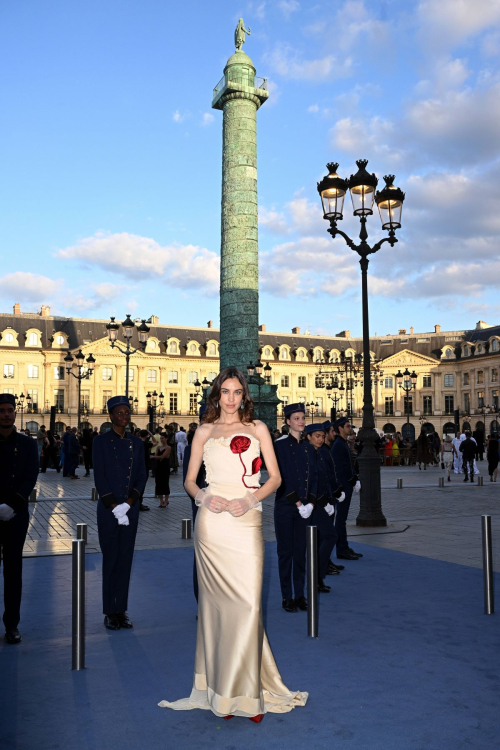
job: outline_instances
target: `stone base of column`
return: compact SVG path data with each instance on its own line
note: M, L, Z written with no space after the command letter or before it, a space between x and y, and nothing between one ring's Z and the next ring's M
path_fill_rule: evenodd
M263 384L260 389L260 410L259 407L259 389L256 384L250 383L249 388L251 396L254 402L255 410L255 417L265 422L267 426L274 430L277 426L277 410L278 406L281 402L277 395L277 385Z
M360 510L356 520L356 525L364 527L387 527L387 521L382 511L381 502L381 485L380 458L375 450L372 455L368 455L372 452L364 448L358 459L359 471L359 475L361 484L360 501Z

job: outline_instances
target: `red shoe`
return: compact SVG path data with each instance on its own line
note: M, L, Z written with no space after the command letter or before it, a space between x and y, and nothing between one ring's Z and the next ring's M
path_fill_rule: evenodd
M257 723L261 723L264 717L264 714L260 714L254 717L249 717L251 721Z
M224 720L228 720L233 718L233 715L228 715L224 717Z

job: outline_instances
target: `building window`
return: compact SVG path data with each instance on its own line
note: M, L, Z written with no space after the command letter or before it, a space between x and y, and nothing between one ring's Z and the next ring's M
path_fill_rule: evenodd
M463 353L464 357L465 357L469 356L470 352L469 347L467 344L463 349Z
M28 389L27 391L27 395L30 396L31 400L28 411L30 411L34 413L38 412L38 390L36 389Z
M283 409L288 405L289 401L289 397L288 396L284 396L281 398L282 404L282 409Z
M492 368L491 373L491 382L498 382L498 369L496 368Z
M190 353L196 353L198 350L198 348L196 344L192 343L189 345L189 349Z
M463 385L466 386L470 385L470 374L468 373L463 373Z
M29 336L28 341L28 345L33 346L37 346L38 344L39 339L38 338L38 334L34 333L30 333Z
M317 362L322 362L323 360L322 352L320 349L316 349L314 353L314 361Z
M29 364L28 367L28 378L31 379L38 379L39 375L39 370L38 366Z
M175 414L177 413L178 405L178 394L176 393L170 393L169 396L169 409L170 413L174 413Z
M484 406L484 391L478 391L477 394L477 402L478 408L483 408Z
M102 380L105 381L110 381L112 380L113 372L112 368L107 367L103 367L101 371L102 373Z
M178 346L176 341L171 341L169 345L169 353L172 354L177 354L178 352Z
M81 401L80 401L82 410L83 409L90 409L90 391L86 390L81 392Z
M65 370L64 366L54 366L54 379L57 380L64 380L65 378Z
M386 377L384 380L384 388L388 389L392 389L394 387L394 383L392 375L391 377Z
M479 384L483 384L484 382L484 371L480 370L481 371L477 371L477 383Z
M62 335L57 335L55 339L56 344L60 346L63 346L65 343L65 337Z
M178 382L178 371L169 371L168 374L168 383L172 383L177 384Z
M305 358L305 354L304 350L300 349L299 349L297 353L297 359L303 359Z
M152 369L148 369L147 372L147 382L157 383L157 371Z
M429 375L424 375L423 378L423 386L424 388L428 388L432 387L432 377Z
M454 385L454 375L452 374L445 374L444 377L444 386L447 387L453 387Z
M5 378L14 378L14 365L10 364L5 364L3 368L4 379Z
M12 343L14 340L14 336L10 331L3 336L3 339L5 343Z
M103 413L107 413L107 404L108 400L112 397L112 391L108 390L104 390L102 393L103 405Z
M213 380L217 377L217 373L213 372L209 372L206 377L209 382L212 383Z
M190 414L194 415L198 414L198 395L195 393L190 393L189 396L189 410Z
M14 389L12 388L5 388L5 387L0 390L1 393L8 393L14 395Z
M57 390L54 390L54 404L56 408L56 411L63 412L64 410L64 390L59 389L55 389Z
M497 408L498 410L499 402L499 394L498 390L494 390L493 392L492 390L492 405L496 412Z
M282 348L281 351L281 359L286 360L290 357L288 355L288 351L286 348Z
M470 411L470 395L469 393L465 393L464 396L464 409L466 413L469 413Z
M423 399L423 414L426 415L431 415L432 413L432 396L424 396Z
M413 400L412 396L405 396L404 399L404 414L407 415L412 415L413 413Z
M298 379L298 387L301 388L306 388L307 386L307 381L306 376L299 376ZM316 387L322 387L317 385L316 385ZM286 376L287 378L288 380L288 376Z
M128 377L129 383L134 381L134 370L129 368L128 373Z
M497 339L493 339L493 340L491 343L491 349L493 352L497 352L499 348L499 343Z
M188 381L191 385L192 384L197 380L198 380L198 372L194 371L190 371L188 374Z
M453 355L453 350L449 347L445 349L445 357L447 358L451 358Z
M449 415L453 414L454 408L454 396L452 395L445 395L445 414Z
M477 350L476 350L478 354L481 354L483 352L483 348L481 344L478 344L477 346Z
M209 346L209 356L215 356L217 355L217 351L216 344L212 343ZM266 356L268 356L267 353L268 350L266 350Z
M285 375L284 375L282 376L281 377L281 387L284 388L289 388L289 376Z
M394 400L393 396L388 396L390 397L385 397L385 414L386 416L390 416L394 414Z

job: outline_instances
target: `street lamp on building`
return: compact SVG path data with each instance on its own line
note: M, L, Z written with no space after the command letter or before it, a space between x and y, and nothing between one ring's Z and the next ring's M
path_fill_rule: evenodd
M91 353L86 360L81 348L75 356L74 358L69 351L64 360L67 364L66 369L67 373L75 378L78 383L78 395L77 426L79 431L81 427L81 412L82 408L81 397L81 385L83 380L89 379L93 374L96 360ZM72 367L75 360L77 365L77 373L74 372Z
M260 420L261 416L261 388L263 383L268 382L261 377L264 370L266 373L266 377L271 377L267 375L272 368L268 365L265 367L259 359L255 365L251 361L247 366L248 382L258 386L258 411L257 415ZM266 372L266 367L270 368Z
M31 404L31 395L29 394L25 397L24 393L21 393L20 396L15 395L16 407L16 411L20 413L21 417L21 430L23 429L24 423L24 415L25 411L29 411ZM26 403L24 402L26 398Z
M355 523L361 526L387 526L387 521L382 511L381 501L380 462L377 450L378 434L375 429L374 410L370 376L370 351L367 273L369 263L368 256L377 252L385 241L392 246L396 243L395 230L400 228L402 207L405 196L401 190L393 185L394 178L391 174L383 178L387 184L382 191L375 193L378 182L376 175L366 172L367 160L357 160L358 172L346 180L337 175L338 163L327 164L328 174L317 186L322 202L324 218L330 222L329 232L334 239L338 234L345 239L346 245L360 256L362 284L363 356L364 385L363 390L363 414L362 429L357 433L363 447L358 459L361 483L360 511ZM361 224L359 245L337 227L337 222L343 219L344 198L349 189L351 197L354 215L359 217ZM389 234L371 247L367 242L368 236L366 228L367 217L373 214L373 204L375 200L378 207L383 229L388 230Z
M156 390L152 392L148 392L146 396L147 400L148 411L149 419L149 431L153 432L156 427L156 418L157 406L163 407L164 401L164 393L157 394Z
M404 439L410 440L410 394L416 389L417 375L414 370L411 374L407 367L404 372L398 371L395 376L397 384L404 394L404 403L407 420L406 427L407 425L406 435L404 435Z
M121 325L123 329L123 336L126 341L125 349L118 340L118 332L120 328L120 324L115 322L115 318L111 316L110 321L106 326L108 333L108 337L112 348L117 348L126 358L126 380L125 395L128 400L129 394L129 362L132 355L139 351L145 351L150 329L143 318L141 325L136 327L135 322L131 319L128 313L126 318ZM131 348L131 341L135 329L137 331L139 346L135 348Z

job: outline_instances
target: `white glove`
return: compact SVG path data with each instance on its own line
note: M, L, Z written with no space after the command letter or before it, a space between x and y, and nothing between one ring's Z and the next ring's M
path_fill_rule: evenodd
M325 506L325 510L329 516L332 516L334 512L334 506L329 503Z
M310 503L306 504L308 505L302 505L298 507L298 510L302 518L306 519L310 517L314 509L314 506Z
M355 485L353 491L355 493L359 493L361 486L360 481L358 480Z
M344 501L345 497L345 492L342 492L338 499L338 501L339 503Z
M230 501L227 510L230 514L236 517L242 516L251 509L257 507L260 501L256 498L254 494L249 491L247 491L244 497L235 499Z
M120 518L125 517L129 510L130 510L130 506L129 504L125 502L116 506L112 511L115 517L119 522ZM125 524L123 525L127 525L129 524Z
M14 511L9 505L5 504L0 504L0 520L4 521L8 521L9 520L15 516L15 512Z
M205 488L200 490L194 498L195 504L199 507L204 506L208 508L211 512L218 513L228 510L229 501L224 498L212 494L208 488Z
M129 519L127 515L126 514L116 519L118 520L118 524L121 525L128 526L129 524Z

